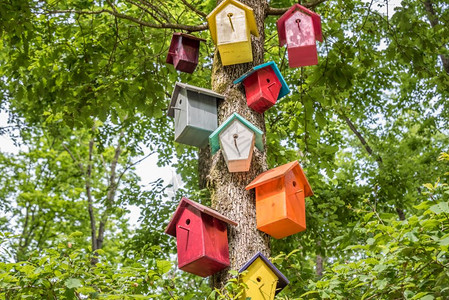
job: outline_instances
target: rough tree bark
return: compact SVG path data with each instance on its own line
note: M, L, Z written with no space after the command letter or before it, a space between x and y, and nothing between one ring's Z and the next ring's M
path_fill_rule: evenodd
M199 160L199 175L211 192L211 202L213 208L238 223L238 226L230 226L228 235L229 241L230 269L237 270L255 254L259 251L268 257L270 253L269 236L257 230L256 224L255 196L254 191L246 191L244 187L259 174L267 169L266 153L255 149L249 172L235 173L229 173L221 152L217 152L212 158L210 154L210 148L200 149ZM265 132L264 116L248 108L243 86L232 84L233 81L254 66L263 63L264 51L264 20L268 5L267 0L239 0L254 9L256 19L260 37L252 37L253 62L228 66L222 66L220 57L217 51L215 53L212 74L212 89L226 96L225 100L220 103L218 109L218 120L220 124L234 112L238 113ZM211 282L212 286L219 288L230 278L227 269L213 276Z

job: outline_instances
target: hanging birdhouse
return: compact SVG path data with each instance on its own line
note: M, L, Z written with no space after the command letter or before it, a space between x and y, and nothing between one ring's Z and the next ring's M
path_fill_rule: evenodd
M247 100L247 105L254 110L260 113L262 113L275 104L277 100L287 95L290 91L282 75L274 62L270 60L270 62L259 65L253 68L232 83L236 84L242 82L244 86Z
M254 146L255 146L261 151L263 151L263 143L262 138L263 132L258 128L242 117L238 114L234 113L210 135L209 139L211 147L212 154L214 154L221 148L225 160L228 167L229 172L247 172L250 167Z
M192 74L198 64L200 42L205 40L194 36L189 34L181 33L174 33L171 42L166 60L167 63L174 65L175 69L184 72Z
M253 9L246 5L236 0L223 0L207 17L212 39L217 46L220 54L223 66L249 62L253 61L250 33L258 37L259 35L254 14Z
M202 148L208 144L208 136L218 127L217 114L217 101L225 97L207 89L201 88L178 82L175 86L168 111L168 116L174 118L175 132L175 141L179 143L190 145Z
M180 202L170 222L164 232L175 237L177 241L178 263L178 268L182 270L199 276L206 277L226 268L230 265L227 235L227 224L236 226L237 224L215 211L198 203L183 197Z
M316 44L316 40L323 42L321 26L321 17L314 12L298 4L294 4L284 15L282 15L277 22L277 27L280 46L287 45L289 65L291 68L318 64L318 60Z
M289 280L261 253L259 251L255 256L242 267L239 272L247 271L247 273L241 277L242 282L246 284L247 287L244 291L244 293L241 298L244 299L256 299L273 300L276 294L278 294L283 288L289 284Z
M256 193L256 212L257 228L275 238L278 239L306 230L305 197L312 196L313 192L301 167L297 161L294 161L289 163L267 171L256 177L250 184L246 186L246 191L255 187Z

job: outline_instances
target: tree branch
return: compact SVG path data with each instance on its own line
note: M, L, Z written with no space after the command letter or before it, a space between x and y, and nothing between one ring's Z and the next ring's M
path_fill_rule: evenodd
M433 7L433 3L429 0L424 0L424 4L431 27L433 28L438 25L439 21L439 19ZM443 66L444 69L447 74L449 74L449 58L443 54L440 54L439 56L442 62Z
M170 17L158 8L157 5L155 5L145 0L137 0L141 3L146 6L150 8L163 19L167 22L170 23ZM155 18L156 20L159 18ZM131 2L129 0L127 1Z
M374 154L374 152L367 142L352 122L347 116L343 115L342 116L346 123L350 128L354 134L355 134L370 156L374 157L379 164L381 164L383 163L382 158L378 155Z
M86 10L47 10L46 13L49 14L66 14L64 13L83 15L97 15L105 13L109 14L121 19L125 19L143 26L151 28L165 28L183 30L191 32L203 31L209 28L207 24L197 25L188 25L172 23L157 24L149 23L133 17L106 9L101 10L88 11Z
M116 172L118 161L122 152L121 146L120 145L121 139L124 135L123 130L120 134L120 136L117 147L116 146L114 157L111 163L109 179L109 183L107 195L106 209L104 211L102 215L99 227L97 241L97 249L101 249L103 243L104 237L104 233L106 226L107 221L113 204L117 189L118 185L116 182Z
M290 7L286 8L278 8L268 7L267 12L266 10L266 15L282 15L290 9ZM301 4L305 7L311 9L315 8L317 6L322 3L326 1L327 0L316 0L314 1L309 3Z
M88 209L90 220L91 229L92 243L92 251L96 250L97 243L96 236L96 224L95 217L93 209L93 201L91 191L91 187L90 183L92 172L92 157L94 141L94 138L92 138L89 143L89 162L86 175L85 183L85 187L88 200ZM98 261L92 259L92 263L94 264Z
M197 8L185 0L181 0L186 6L200 16L204 18L208 17L207 16L207 14L197 9L195 9Z

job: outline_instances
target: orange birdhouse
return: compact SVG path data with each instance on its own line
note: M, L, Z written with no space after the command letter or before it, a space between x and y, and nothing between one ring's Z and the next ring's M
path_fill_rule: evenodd
M267 171L256 177L250 184L246 186L246 191L255 187L256 197L256 210L257 228L262 231L277 239L283 238L302 231L306 230L305 197L312 196L313 192L309 183L301 167L297 161L294 161Z

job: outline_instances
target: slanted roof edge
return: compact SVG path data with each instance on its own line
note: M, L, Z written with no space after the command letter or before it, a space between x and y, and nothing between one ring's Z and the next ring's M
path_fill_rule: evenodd
M228 224L235 226L239 224L235 222L214 210L208 207L189 199L183 196L177 207L169 223L164 231L165 233L176 237L176 224L182 213L185 208L189 205L193 207L203 213L207 214Z
M219 141L219 136L220 132L226 129L235 118L236 118L244 125L251 130L256 134L256 140L255 145L260 151L264 151L263 146L263 133L260 129L237 113L234 113L225 120L209 137L209 142L211 147L211 151L212 155L216 153L220 148Z
M240 273L246 270L256 259L260 257L262 260L273 272L279 278L276 291L275 294L279 293L285 286L289 284L289 281L271 261L267 258L260 252L258 252L239 270L239 274Z

